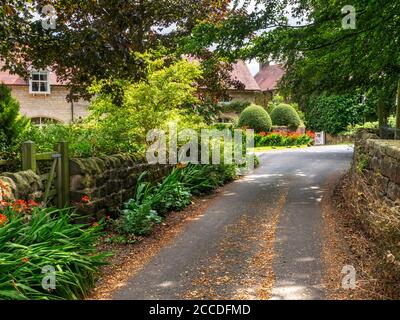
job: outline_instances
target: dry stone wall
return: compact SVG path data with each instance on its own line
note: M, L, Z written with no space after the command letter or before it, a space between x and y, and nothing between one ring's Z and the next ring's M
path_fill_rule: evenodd
M71 160L70 165L70 171L71 199L72 203L82 204L82 198L87 196L91 202L83 207L90 214L103 215L108 212L115 212L125 202L134 196L136 184L141 173L147 172L144 180L154 183L159 181L169 173L170 167L163 165L152 165L145 163L139 163L135 157L128 155L117 155L96 158L78 159Z
M70 188L71 204L76 207L83 214L87 214L91 216L101 216L107 213L112 213L118 211L122 204L134 196L137 182L139 177L143 172L147 172L143 180L156 184L171 171L171 167L166 165L150 165L132 155L116 155L95 158L79 159L74 159L70 160ZM22 199L26 200L39 198L43 196L45 189L45 184L38 175L31 171L25 171L14 173L0 173L0 195L5 194L8 198L15 199ZM89 201L82 200L89 199Z
M368 184L372 188L377 188L382 199L388 202L400 202L400 141L388 140L380 140L376 134L372 131L363 130L359 132L356 137L355 168L365 176Z
M0 173L0 200L6 197L13 200L22 199L35 199L39 198L43 196L44 189L44 185L40 177L32 171L28 170L14 173Z

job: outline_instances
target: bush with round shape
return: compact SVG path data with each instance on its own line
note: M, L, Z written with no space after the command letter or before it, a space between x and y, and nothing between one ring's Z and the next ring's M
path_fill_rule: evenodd
M238 125L241 127L248 127L255 130L257 133L262 132L268 132L271 130L272 124L271 118L267 112L263 107L256 105L252 104L243 111L240 116Z
M273 125L278 126L285 126L289 127L289 129L294 131L298 129L298 128L301 124L301 120L298 114L295 109L291 106L287 104L281 104L278 106L272 111L271 116L273 124Z

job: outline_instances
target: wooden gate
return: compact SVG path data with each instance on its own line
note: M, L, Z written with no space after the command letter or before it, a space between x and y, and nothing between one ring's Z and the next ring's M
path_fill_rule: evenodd
M45 185L44 195L43 200L46 205L52 202L59 208L64 208L70 204L70 180L69 165L68 142L62 141L57 144L54 149L54 152L42 153L37 154L34 142L28 141L23 143L22 150L22 171L31 170L40 175ZM39 169L38 165L38 161L51 161L49 172L42 174Z

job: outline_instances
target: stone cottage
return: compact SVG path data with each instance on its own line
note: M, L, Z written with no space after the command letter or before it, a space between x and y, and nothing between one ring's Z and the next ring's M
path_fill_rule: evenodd
M20 102L21 112L24 115L32 119L33 123L40 124L51 122L70 123L86 116L89 102L82 100L75 102L68 102L67 97L70 93L65 83L59 81L55 73L47 70L33 70L28 80L16 75L11 74L7 71L1 71L4 64L0 61L0 83L6 84L12 91L12 95ZM277 88L277 84L283 74L283 69L279 66L267 65L263 65L259 73L254 78L246 63L242 61L238 61L233 67L231 74L232 78L241 82L244 86L244 90L230 89L229 93L233 101L242 101L260 104L266 106L269 100Z
M244 86L244 90L232 89L229 90L229 94L233 102L234 101L238 101L254 103L259 104L262 98L262 92L258 84L253 76L250 71L246 63L242 61L239 61L233 65L233 69L231 72L231 79L241 82Z
M53 72L45 70L31 71L30 79L26 80L20 76L11 74L7 71L1 71L3 64L0 60L0 83L6 84L12 91L12 95L19 101L21 113L31 119L33 123L42 124L49 121L54 122L68 123L83 117L87 116L87 108L89 103L86 101L68 102L66 97L70 94L66 84L57 80L57 76Z
M256 74L254 78L260 88L263 98L261 105L267 106L269 101L274 97L278 90L278 86L279 82L282 78L284 76L285 72L282 66L278 64L273 65L268 62L264 63L260 63L260 71Z

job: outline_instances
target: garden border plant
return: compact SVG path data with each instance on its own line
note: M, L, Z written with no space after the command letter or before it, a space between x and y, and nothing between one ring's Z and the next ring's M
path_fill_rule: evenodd
M209 165L189 164L185 164L179 163L173 170L163 181L156 186L152 186L149 182L144 182L145 172L139 177L134 198L125 203L121 211L121 216L117 219L111 222L112 229L117 232L120 236L109 237L107 242L131 242L132 238L147 235L151 232L154 226L162 222L163 217L169 212L182 210L191 204L193 195L200 195L209 193L221 186L237 178L236 170L238 165L232 164Z
M73 222L74 214L70 209L63 209L41 208L35 203L21 200L11 201L2 200L0 206L1 210L0 217L0 299L25 300L29 299L40 300L79 299L85 296L94 285L99 267L106 264L106 259L110 254L97 252L96 246L103 229L103 223L99 222L91 225L77 224ZM54 271L54 286L44 287L43 284L48 271L52 267Z

